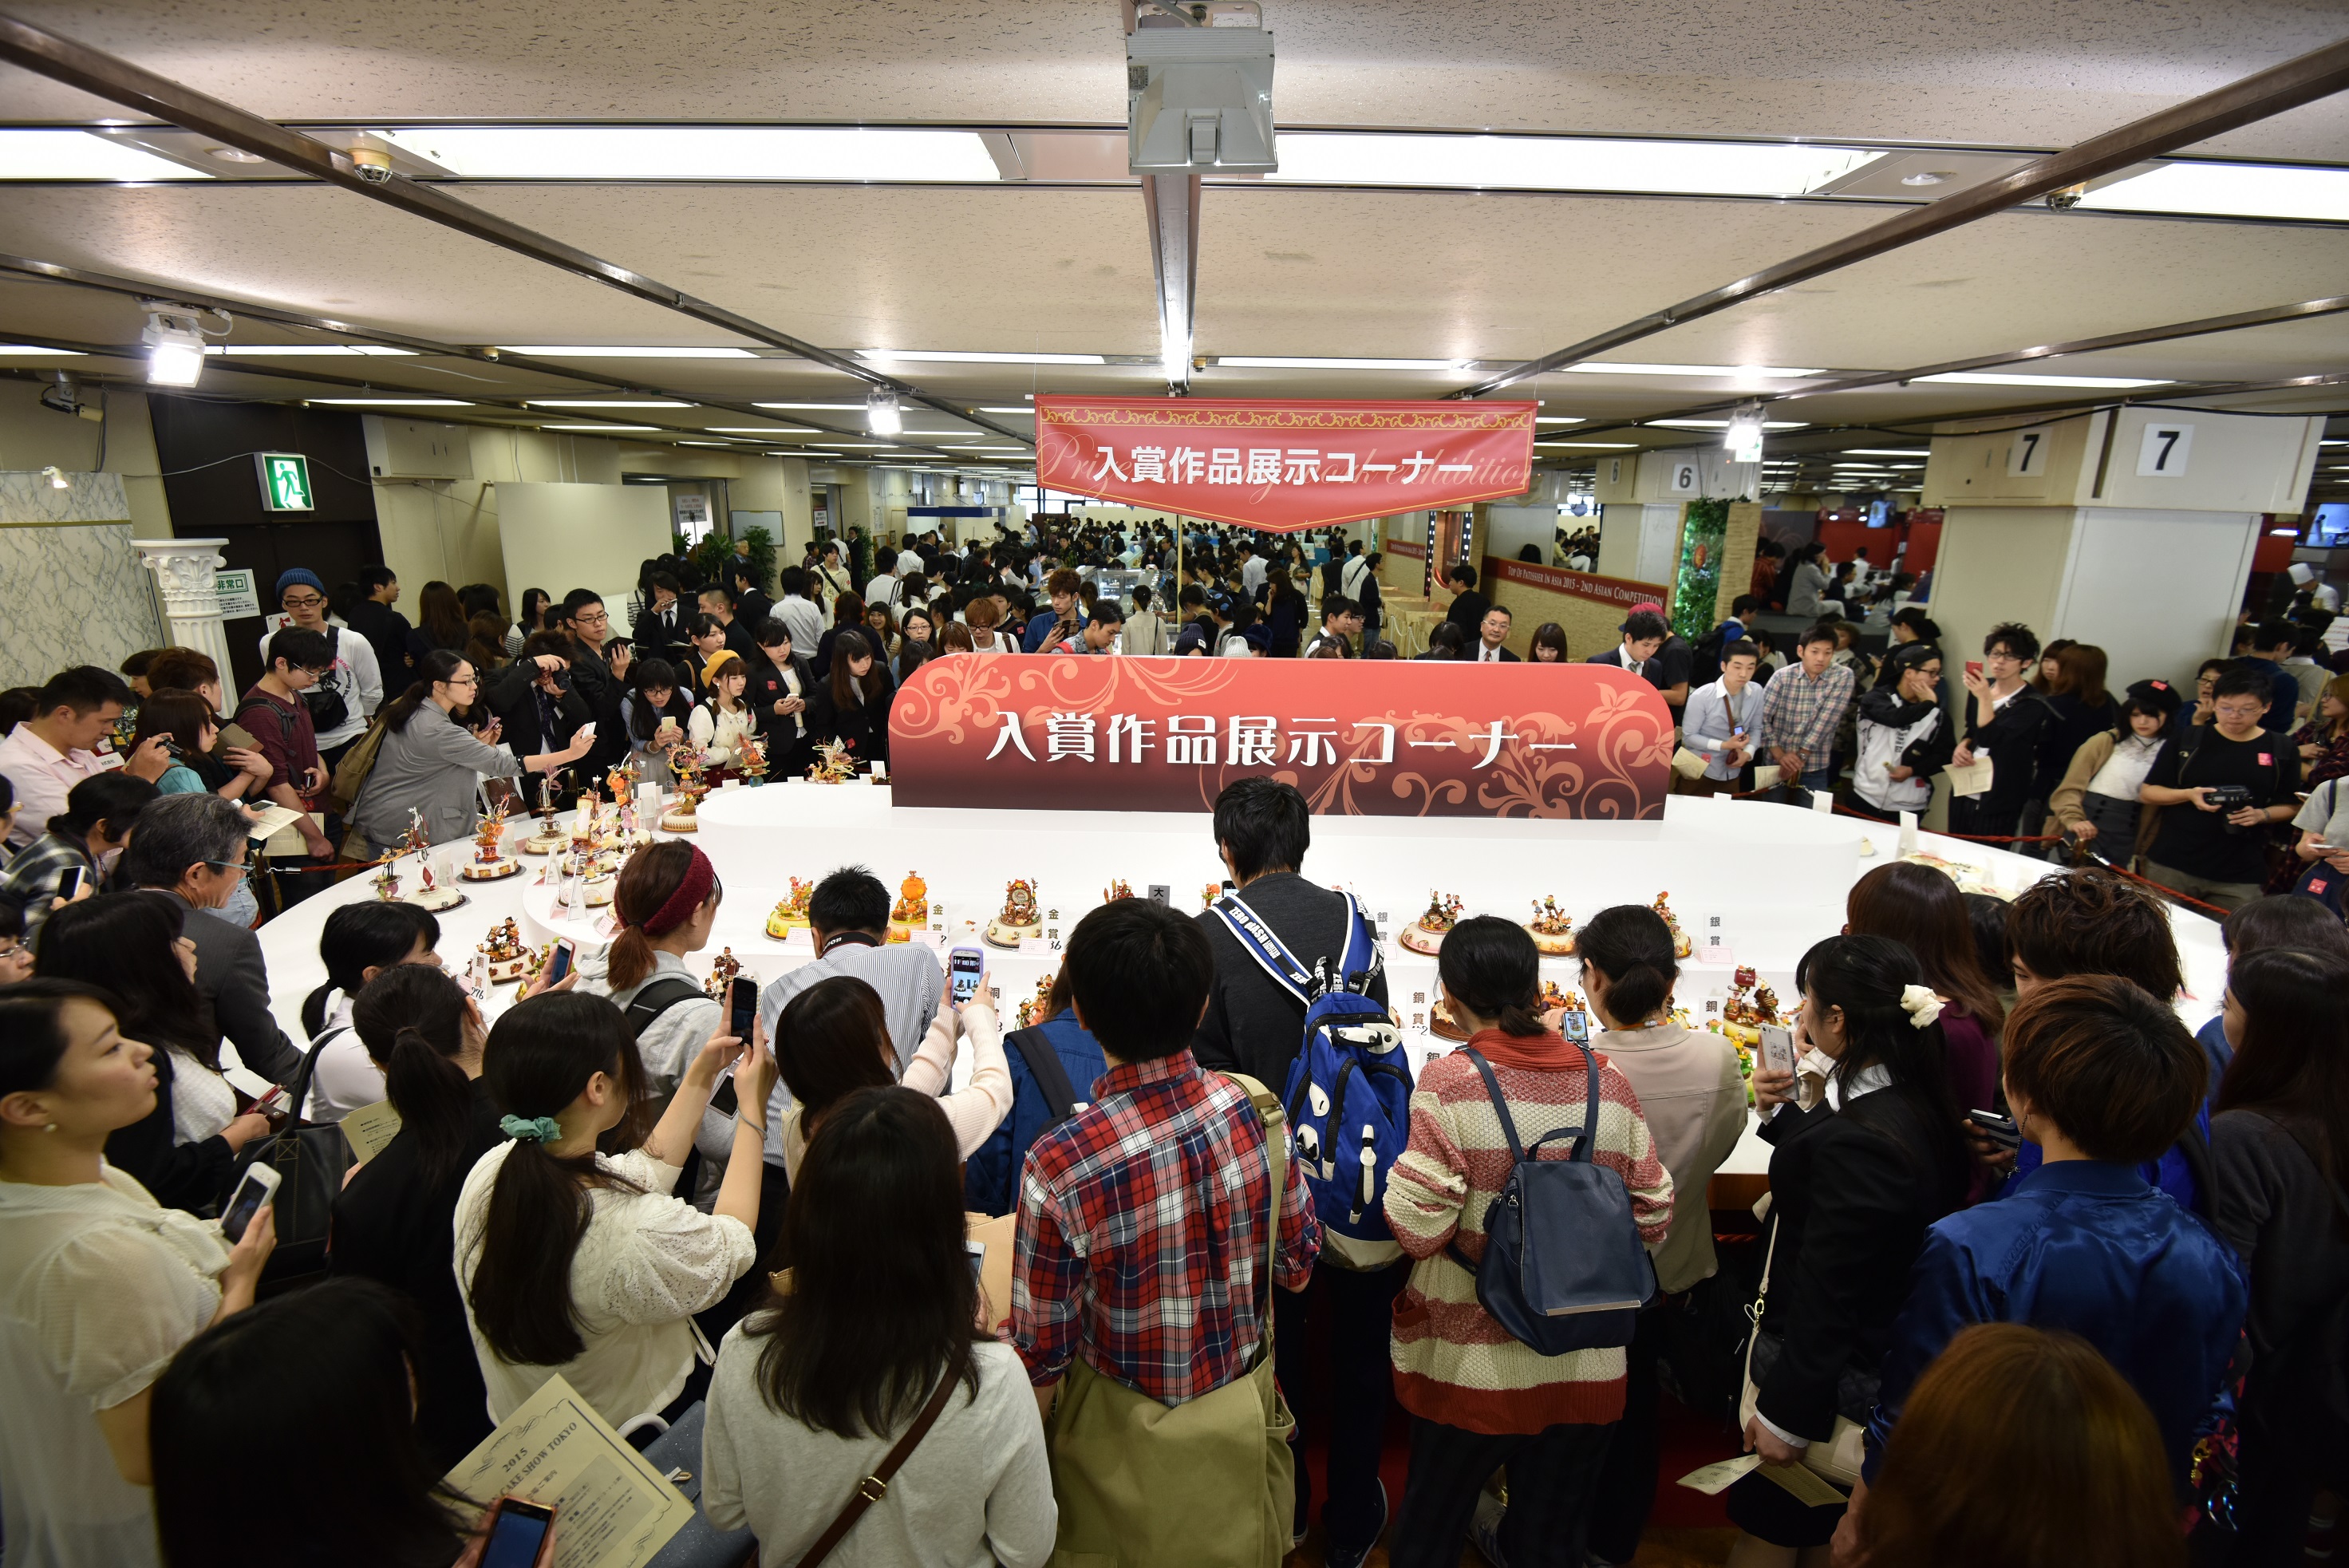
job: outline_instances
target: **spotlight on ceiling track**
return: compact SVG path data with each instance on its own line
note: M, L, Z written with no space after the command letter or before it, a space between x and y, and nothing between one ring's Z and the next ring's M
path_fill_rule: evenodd
M1764 426L1763 407L1757 400L1739 406L1733 413L1724 431L1723 443L1734 462L1742 463L1758 462L1762 459Z
M865 409L868 432L878 436L894 437L901 433L903 429L901 410L896 394L886 389L876 389L867 395Z
M67 371L52 372L53 386L44 389L38 399L40 405L54 411L77 416L94 422L102 422L105 417L102 409L88 406L82 400L82 390L74 373Z
M182 306L159 300L140 300L148 317L141 340L149 348L149 383L167 387L193 387L198 383L204 365L206 332L200 324L204 314L217 315L224 325L215 336L227 336L233 320L226 312Z

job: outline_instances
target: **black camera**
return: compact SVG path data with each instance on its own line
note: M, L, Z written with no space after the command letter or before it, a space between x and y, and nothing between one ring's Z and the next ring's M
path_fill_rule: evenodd
M2255 798L2248 786L2237 783L2209 786L2208 798L2223 816L2256 805ZM2228 833L2240 833L2251 830L2230 822L2226 825Z

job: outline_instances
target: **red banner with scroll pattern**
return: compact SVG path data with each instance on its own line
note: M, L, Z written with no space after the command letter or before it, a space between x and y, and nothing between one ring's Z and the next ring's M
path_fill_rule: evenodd
M1668 709L1647 681L1609 666L962 653L925 663L895 696L890 715L890 774L897 805L1045 810L1203 811L1233 780L1264 774L1296 784L1318 814L1565 817L1622 821L1660 817L1668 790L1674 732Z
M1274 531L1293 531L1524 493L1528 489L1536 404L1530 401L1365 401L1096 398L1061 395L1036 398L1038 483L1041 488Z

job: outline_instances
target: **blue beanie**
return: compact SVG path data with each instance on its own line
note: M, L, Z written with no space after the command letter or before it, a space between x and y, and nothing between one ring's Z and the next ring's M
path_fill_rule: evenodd
M322 597L327 594L326 587L315 573L307 568L295 567L283 572L276 581L275 595L281 601L289 586L305 585L316 590Z

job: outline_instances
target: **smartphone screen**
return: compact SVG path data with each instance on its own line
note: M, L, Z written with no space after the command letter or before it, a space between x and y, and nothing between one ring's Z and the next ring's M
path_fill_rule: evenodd
M730 981L730 1033L747 1043L752 1034L758 1009L759 985L754 980L738 975Z
M548 985L559 982L570 972L574 959L574 949L571 941L564 940L556 943L548 963L545 977Z
M959 1005L968 1002L974 995L984 969L984 957L976 948L957 947L950 950L948 965L952 997L956 1004Z
M1783 1025L1763 1024L1760 1028L1760 1044L1764 1065L1771 1071L1792 1073L1795 1068L1797 1056L1790 1030Z
M516 1499L502 1499L481 1558L480 1568L532 1568L553 1524L554 1510Z
M1568 1010L1563 1012L1561 1019L1561 1033L1564 1038L1578 1044L1588 1044L1588 1033L1587 1013L1577 1010Z
M978 1241L966 1240L967 1257L974 1285L978 1285L981 1281L987 1244Z
M222 1225L223 1231L232 1242L239 1241L264 1204L268 1201L273 1184L249 1169L222 1214Z
M83 881L87 867L75 866L67 867L60 873L55 897L70 900L78 893Z

